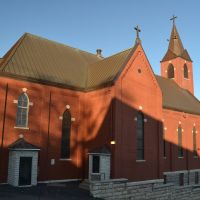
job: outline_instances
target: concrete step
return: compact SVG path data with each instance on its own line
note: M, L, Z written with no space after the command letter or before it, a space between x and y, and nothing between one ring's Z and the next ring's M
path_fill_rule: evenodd
M89 181L86 179L79 184L79 188L86 190L88 190L89 192L90 186L89 188L90 184Z

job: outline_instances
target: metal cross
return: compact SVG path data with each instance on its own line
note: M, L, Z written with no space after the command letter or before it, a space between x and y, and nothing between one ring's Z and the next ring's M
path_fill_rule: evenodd
M136 31L136 35L138 39L139 37L139 32L141 32L141 31L138 25L134 28Z
M174 15L173 14L172 18L169 19L173 21L173 26L175 23L175 19L178 17Z

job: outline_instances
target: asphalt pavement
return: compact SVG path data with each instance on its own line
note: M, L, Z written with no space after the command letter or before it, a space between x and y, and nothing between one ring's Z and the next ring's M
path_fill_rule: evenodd
M50 184L38 184L37 186L29 187L13 187L9 185L0 185L0 200L88 200L97 199L90 196L89 192L78 187L79 183L77 182L68 182L70 183Z

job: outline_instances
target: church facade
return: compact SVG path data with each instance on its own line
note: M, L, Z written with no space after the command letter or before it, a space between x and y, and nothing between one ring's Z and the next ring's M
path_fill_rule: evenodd
M35 185L39 182L45 182L88 179L101 180L112 178L126 178L132 181L137 181L164 178L166 174L177 173L183 179L186 172L195 172L196 177L200 177L200 138L199 134L200 128L200 101L194 96L193 81L193 71L192 60L183 45L175 24L173 25L168 49L161 62L161 76L155 75L147 58L138 35L134 47L106 58L102 57L100 49L96 55L42 38L28 33L24 34L0 60L0 145L0 183L8 183L15 186Z

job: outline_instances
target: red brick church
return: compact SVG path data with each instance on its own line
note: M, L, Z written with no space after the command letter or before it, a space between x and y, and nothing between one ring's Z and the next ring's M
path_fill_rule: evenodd
M161 62L161 76L155 75L142 47L138 27L136 40L133 47L106 58L101 55L101 50L97 50L97 54L93 54L27 33L22 36L0 60L0 174L0 183L8 183L14 186L35 185L39 182L46 182L89 179L94 180L103 180L111 178L126 178L132 181L159 179L171 174L176 174L183 178L189 172L195 175L195 181L198 181L200 174L200 101L194 96L193 83L193 70L192 61L179 36L175 23L173 23L168 49Z

